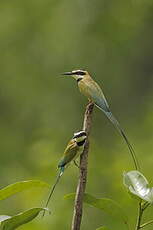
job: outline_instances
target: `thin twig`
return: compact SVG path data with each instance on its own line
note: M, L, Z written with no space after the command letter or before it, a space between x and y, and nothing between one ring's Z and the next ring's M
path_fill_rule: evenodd
M144 212L146 208L150 206L150 203L146 202L142 207L142 209Z
M89 143L89 139L88 139L91 128L92 118L92 114L94 106L94 104L90 102L87 106L86 109L84 117L83 130L85 130L87 134L87 140L85 144L84 150L80 157L80 172L75 199L74 209L73 216L72 225L71 230L80 230L81 222L82 218L83 206L83 198L85 191L87 179L87 169L88 159Z
M141 225L140 228L142 228L148 225L153 223L153 220L151 220Z
M145 227L146 226L153 223L153 220L147 222L141 225L141 222L143 214L147 207L149 207L150 203L146 202L147 203L142 204L142 201L139 202L138 213L137 222L135 230L138 230Z

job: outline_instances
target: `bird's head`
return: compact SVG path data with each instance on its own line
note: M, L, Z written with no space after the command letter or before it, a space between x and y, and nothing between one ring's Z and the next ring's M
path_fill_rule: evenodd
M74 133L73 139L75 140L78 146L80 146L84 144L87 138L87 135L85 131L81 131Z
M74 71L62 73L62 75L67 76L71 76L77 80L77 82L78 82L84 78L84 77L88 75L88 72L84 70L72 70Z

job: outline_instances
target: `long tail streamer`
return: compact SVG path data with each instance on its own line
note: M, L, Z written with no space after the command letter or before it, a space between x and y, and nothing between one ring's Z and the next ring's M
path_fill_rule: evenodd
M128 147L132 157L135 167L136 170L139 170L140 168L135 152L126 135L125 134L125 133L121 127L118 121L117 120L110 111L108 112L107 110L107 112L102 109L98 106L105 114L108 118L113 124L116 127L120 134L124 139Z
M64 168L61 168L56 180L54 185L52 187L49 195L46 203L45 208L47 208L50 200L53 194L57 184L58 184L58 183L60 179L63 174L64 170ZM45 213L45 211L44 209L42 217L44 217Z

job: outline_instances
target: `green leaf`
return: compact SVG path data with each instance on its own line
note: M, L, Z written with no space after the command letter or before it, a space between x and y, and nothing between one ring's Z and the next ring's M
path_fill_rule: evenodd
M11 217L7 216L0 216L1 221L0 228L2 230L13 230L17 228L22 225L27 223L34 219L39 213L39 212L44 210L48 210L49 209L41 208L34 208L30 209L17 215Z
M105 226L101 227L95 230L110 230L106 227Z
M150 188L147 180L144 176L143 174L138 171L134 170L135 171L130 171L126 173L123 174L123 182L125 186L128 190L135 198L139 198L140 199L148 202L151 203L153 202L153 188Z
M38 180L28 180L30 181L25 181L17 182L13 184L7 186L0 190L0 200L3 200L19 192L29 189L33 187L49 187L49 184L46 183Z
M122 220L126 225L127 223L127 217L124 213L122 209L117 202L114 201L110 199L104 198L96 198L93 196L89 194L84 194L84 202L90 205L103 211L116 218ZM68 194L63 198L68 199L73 199L75 198L75 194L73 193L69 194Z

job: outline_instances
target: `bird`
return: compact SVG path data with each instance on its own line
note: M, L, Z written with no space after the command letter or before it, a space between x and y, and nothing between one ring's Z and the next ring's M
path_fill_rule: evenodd
M112 123L117 130L123 138L125 141L131 154L134 164L136 170L140 169L139 163L136 156L135 152L126 135L120 124L113 114L110 109L110 107L100 86L93 80L89 73L85 70L73 70L73 71L61 73L65 76L70 76L74 78L77 82L78 87L81 93L88 98L88 100L96 105L107 117Z
M56 187L56 186L58 183L65 170L70 164L72 161L78 167L79 167L76 162L75 160L83 153L84 148L87 137L87 135L85 131L83 130L80 131L75 133L74 134L72 138L68 143L66 148L65 149L64 153L58 165L59 173L56 180L54 185L52 187L46 203L45 208L47 208L50 200ZM45 211L44 209L43 216L45 215Z

